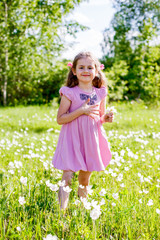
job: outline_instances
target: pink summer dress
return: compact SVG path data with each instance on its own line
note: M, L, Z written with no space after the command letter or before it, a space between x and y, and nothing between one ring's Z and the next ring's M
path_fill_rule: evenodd
M59 137L56 150L54 154L53 160L53 164L55 168L62 170L70 170L76 172L80 170L87 171L100 171L104 170L109 163L111 159L111 153L108 145L107 138L105 131L103 127L99 115L95 116L94 119L87 115L81 115L81 116L70 122L62 126ZM97 88L93 87L92 92L90 93L84 91L77 86L70 88L65 86L60 89L59 93L61 96L64 95L72 102L69 111L70 113L80 107L89 97L91 101L87 104L92 105L97 104L99 109L101 100L106 97L107 91L105 87Z

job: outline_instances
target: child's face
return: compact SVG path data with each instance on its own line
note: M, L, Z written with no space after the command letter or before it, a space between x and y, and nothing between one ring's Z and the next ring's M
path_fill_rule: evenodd
M86 58L82 58L77 61L76 69L73 69L73 74L76 75L79 81L79 83L81 82L85 83L92 82L92 81L95 77L97 73L97 70L96 70L94 61L90 58L88 57L84 57Z

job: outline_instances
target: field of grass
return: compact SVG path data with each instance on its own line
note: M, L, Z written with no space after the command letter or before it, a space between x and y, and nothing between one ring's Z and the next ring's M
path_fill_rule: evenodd
M54 169L51 162L56 146L60 129L61 128L56 122L57 107L53 106L32 106L26 107L4 108L0 108L0 174L1 196L0 239L23 239L21 240L40 239L51 240L56 239L71 240L80 239L90 240L94 239L111 240L156 240L160 239L160 146L160 113L158 108L153 106L147 106L133 102L129 102L125 104L113 104L118 112L115 117L114 123L106 123L104 125L112 153L112 161L104 172L93 172L91 178L91 190L86 203L80 202L77 196L78 181L77 180L78 174L76 172L72 181L69 205L67 211L61 211L58 202L58 185L63 172ZM93 213L97 219L93 219Z

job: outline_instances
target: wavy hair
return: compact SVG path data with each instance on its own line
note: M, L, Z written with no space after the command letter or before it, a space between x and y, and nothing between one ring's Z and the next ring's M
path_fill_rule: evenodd
M80 52L80 53L76 55L73 61L73 64L68 74L68 76L66 82L66 86L71 88L78 85L79 84L78 81L77 76L73 74L72 69L76 69L76 66L79 59L85 58L87 57L94 61L95 65L95 67L98 73L92 81L93 86L97 88L101 88L101 86L106 86L106 79L104 74L101 70L100 67L100 63L98 59L90 52Z

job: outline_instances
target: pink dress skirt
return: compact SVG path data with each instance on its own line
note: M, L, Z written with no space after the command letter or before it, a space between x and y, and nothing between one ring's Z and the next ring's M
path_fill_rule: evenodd
M99 116L94 117L94 119L86 115L82 115L71 122L63 125L61 129L55 153L54 152L53 163L54 167L61 170L70 170L76 172L80 170L87 171L100 171L104 170L109 163L111 159L111 153L108 145L107 138L105 131L103 127ZM70 113L80 107L89 97L90 99L89 105L97 104L99 109L102 98L106 98L107 92L105 87L97 88L93 87L92 93L85 92L77 86L72 88L66 87L62 87L59 92L61 96L64 95L72 102L69 111Z

